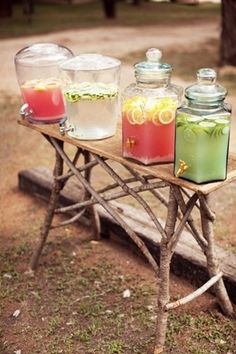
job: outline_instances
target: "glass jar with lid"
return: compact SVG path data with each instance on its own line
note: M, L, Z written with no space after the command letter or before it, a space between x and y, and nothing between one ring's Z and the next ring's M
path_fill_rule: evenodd
M146 53L147 60L135 65L135 71L136 83L133 83L124 90L122 100L122 113L123 157L132 158L146 165L154 163L173 162L174 158L175 117L177 108L180 104L182 93L182 89L170 82L172 69L171 65L160 62L162 54L157 48L151 48Z
M58 122L65 117L65 110L61 90L59 76L59 65L67 59L72 57L73 53L66 47L52 43L37 43L20 50L15 56L15 64L17 77L21 91L22 96L24 103L21 110L21 114L31 122L36 123L54 123Z
M92 53L90 54L83 54L75 57L67 61L61 65L61 74L63 86L63 93L67 116L67 119L64 126L61 124L61 134L67 132L69 136L77 139L88 140L96 140L110 137L115 134L118 120L120 114L119 103L119 89L120 67L121 64L119 60L111 57L98 54Z
M227 92L225 88L216 83L216 72L210 68L202 68L197 73L197 83L185 89L186 103L177 111L176 126L175 161L174 172L176 176L198 183L202 183L221 180L225 179L227 175L227 165L229 142L231 109L229 105L224 102Z

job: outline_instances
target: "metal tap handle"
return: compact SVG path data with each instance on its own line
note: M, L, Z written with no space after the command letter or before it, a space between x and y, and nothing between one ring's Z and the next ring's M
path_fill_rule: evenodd
M34 118L34 114L32 109L31 109L27 103L26 103L22 105L20 109L20 114L23 119L27 119L29 120L33 118Z
M66 126L66 119L65 119L59 123L59 130L61 135L64 136L66 132L71 131L75 130L74 129L71 125L67 127Z

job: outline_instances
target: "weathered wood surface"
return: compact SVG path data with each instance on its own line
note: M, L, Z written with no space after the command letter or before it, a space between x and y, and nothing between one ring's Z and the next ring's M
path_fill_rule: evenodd
M189 280L197 286L208 280L208 276L205 257L197 243L194 239L188 232L184 231L177 246L172 262L172 272ZM141 210L138 211L130 206L113 201L112 204L127 223L135 232L139 234L148 246L155 258L159 259L159 245L161 237L155 228L151 226L152 223L147 214ZM50 197L50 189L52 185L52 176L48 169L42 168L33 169L19 172L19 187L21 190L37 196L46 200ZM233 302L236 303L236 255L226 251L219 247L216 247L216 254L220 260L221 268L224 273L224 278L228 292ZM132 247L130 239L121 228L101 206L97 205L96 208L101 218L103 234L111 233L115 236L116 240L129 243ZM76 202L80 199L82 194L78 184L71 180L65 187L61 195L60 200L60 205L68 205ZM164 220L160 222L164 225Z
M68 135L62 136L59 131L59 127L57 124L49 125L37 125L29 123L26 119L19 119L17 123L42 133L48 135L99 155L113 160L123 164L147 175L147 174L152 175L163 180L183 187L196 192L200 192L204 194L208 194L218 189L236 179L236 154L230 154L229 160L227 180L223 181L198 185L180 178L176 178L173 174L173 164L162 164L150 166L145 166L136 162L123 158L121 149L122 145L121 128L119 125L115 136L107 139L92 141L84 141L71 138Z

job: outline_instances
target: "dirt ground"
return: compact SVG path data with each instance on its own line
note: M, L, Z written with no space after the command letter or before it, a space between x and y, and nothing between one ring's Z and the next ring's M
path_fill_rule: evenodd
M27 269L33 245L35 245L46 205L18 191L17 184L17 171L42 165L50 168L53 158L50 148L38 134L17 126L16 122L19 105L18 88L16 83L13 58L16 52L24 46L39 41L56 42L68 46L77 54L87 52L98 52L122 58L137 50L145 50L150 47L171 48L180 45L201 45L204 41L218 37L220 27L216 24L205 24L200 27L196 26L170 28L162 27L94 29L62 32L41 36L0 41L1 49L0 83L1 127L0 136L1 186L0 205L1 269L1 284L0 354L31 354L41 353L50 354L129 353L147 353L152 343L146 345L148 336L153 340L154 322L148 329L144 326L142 335L137 331L140 324L130 308L125 307L119 316L125 311L135 318L134 323L127 321L124 331L128 331L128 335L122 339L132 343L131 347L117 343L108 348L107 343L115 342L115 337L106 337L106 342L99 347L96 336L89 339L82 332L78 334L79 342L66 344L55 337L55 332L64 339L63 334L70 325L63 323L49 313L47 306L50 306L53 313L53 300L59 307L63 307L61 314L65 317L69 308L54 298L59 296L57 287L65 287L61 284L56 284L50 294L50 283L59 277L64 281L63 271L70 272L69 267L73 268L72 277L79 276L93 265L97 270L105 261L109 263L105 272L110 282L109 274L115 277L119 276L131 279L117 289L121 292L129 286L133 289L137 285L148 284L149 289L146 295L150 306L154 306L153 287L156 291L155 280L151 271L141 260L120 246L105 240L98 244L89 242L92 236L90 230L71 227L53 233L41 261L41 267L37 277L30 280L25 273ZM226 337L220 338L221 344L211 338L205 349L198 346L197 339L188 346L180 340L187 337L179 330L180 322L169 335L169 353L193 353L197 354L218 353L236 353L236 336L232 334L236 324L230 321L231 335L230 347L225 345ZM225 188L224 193L215 197L215 206L220 216L216 225L219 229L219 243L233 250L236 246L235 236L236 226L228 221L234 218L234 185ZM214 298L207 294L198 299L195 303L187 306L184 310L179 312L180 316L185 316L185 309L191 316L211 314L220 322L224 322L220 314L216 315ZM172 277L171 282L171 293L174 298L192 291L193 287L182 280ZM133 68L129 65L123 65L121 79L122 88L133 81ZM69 293L65 292L61 300L66 301L67 296L73 301L78 297L88 295L83 288L82 296L74 287L75 285L72 281ZM232 128L231 151L236 151L236 130ZM192 319L184 317L184 328L188 337ZM114 295L103 300L108 305L114 301L118 301ZM185 86L189 84L174 76L174 81ZM21 312L18 318L11 316L18 307ZM40 329L50 322L52 329L47 328L47 333ZM105 286L104 274L99 274L101 284ZM73 322L74 329L79 323L68 318L66 323ZM173 339L172 333L178 334L177 344ZM236 99L230 95L229 100L232 104ZM112 323L108 324L118 330L117 324ZM233 128L235 128L235 113L233 119ZM133 326L131 333L126 327ZM196 336L204 335L197 330ZM70 316L76 311L72 307ZM97 347L92 349L93 340ZM140 337L139 345L134 343ZM106 311L110 312L110 307L106 306ZM91 283L96 285L93 277ZM103 328L98 330L100 336ZM84 321L80 316L78 321ZM55 346L50 345L54 340ZM139 313L139 317L144 315Z

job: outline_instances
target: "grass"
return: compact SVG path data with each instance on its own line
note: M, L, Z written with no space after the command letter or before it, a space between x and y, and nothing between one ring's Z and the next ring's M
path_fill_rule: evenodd
M1 283L0 294L1 327L0 342L1 353L8 354L20 349L25 353L58 354L62 353L67 354L147 354L154 343L155 321L155 289L151 280L129 272L128 268L115 264L112 254L108 261L103 255L108 251L105 244L99 248L98 246L88 248L89 240L76 244L73 232L68 236L61 234L60 241L55 240L47 245L42 259L43 265L39 270L36 277L31 278L22 272L22 264L26 264L30 256L32 243L28 241L30 234L24 236L27 241L21 245L11 245L7 251L2 250L0 257L0 279ZM218 354L233 353L236 343L235 322L227 319L215 310L195 314L184 310L174 311L169 317L167 337L167 353L209 354L214 352ZM131 297L127 299L122 299L122 292L128 287L131 291ZM19 317L14 319L11 315L17 309L21 310ZM54 257L49 256L54 253Z
M163 25L184 24L205 21L218 21L220 16L220 5L207 4L196 6L191 6L176 4L148 2L142 2L141 7L135 7L125 2L117 2L117 18L113 20L105 20L100 0L90 3L75 5L64 4L64 5L37 4L35 13L31 18L29 22L22 13L22 9L20 5L15 5L12 18L0 19L1 24L0 29L0 38L8 38L41 34L62 30L103 26L111 26L115 25L122 26L132 26L155 25L161 24Z

